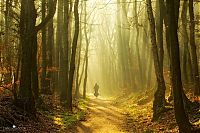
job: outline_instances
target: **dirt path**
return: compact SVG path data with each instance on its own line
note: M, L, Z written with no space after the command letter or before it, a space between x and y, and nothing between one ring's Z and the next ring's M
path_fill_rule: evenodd
M88 106L89 114L87 120L85 121L80 122L75 128L71 129L70 133L126 133L123 128L123 127L125 120L125 116L123 110L116 107L112 105L112 101L101 98L97 98L91 97L89 103L88 101Z

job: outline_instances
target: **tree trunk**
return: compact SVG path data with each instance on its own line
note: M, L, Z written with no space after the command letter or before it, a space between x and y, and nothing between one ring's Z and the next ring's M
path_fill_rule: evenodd
M81 71L82 69L81 74L79 80L78 86L80 89L80 87L82 80L85 68L86 58L84 56L82 67Z
M86 22L87 22L86 18L87 14L86 9L87 4L86 6L86 0L84 3L84 13L85 11L84 20L84 32L86 44L85 57L86 62L85 67L85 74L83 75L85 75L84 79L83 90L83 97L85 100L86 96L86 86L87 88L86 84L87 86L87 80L88 76L87 78L88 74L88 55L89 43L87 33L86 29L87 30Z
M153 13L152 9L151 0L147 0L147 9L148 17L150 25L151 37L152 48L154 64L155 74L156 72L157 85L158 83L157 89L154 95L153 110L153 120L157 120L160 114L163 110L165 106L165 91L166 89L163 74L160 66L158 52L156 37L155 25L154 16L153 18Z
M11 44L10 46L11 42L9 41L10 37L10 28L11 24L10 24L12 20L11 21L10 13L11 15L10 11L11 9L10 5L12 1L10 0L6 0L5 2L6 6L4 7L6 7L5 12L5 37L4 46L6 50L5 51L5 59L7 63L6 63L7 65L6 66L8 69L8 73L4 74L5 78L5 84L10 84L12 81L12 69L11 62L12 64L11 59L12 61L11 56Z
M57 0L54 1L54 6L51 10L51 12L47 16L39 25L35 26L36 24L36 16L37 16L35 7L34 0L23 0L21 1L20 32L20 41L22 48L22 55L21 68L20 81L19 94L18 98L16 102L17 106L18 106L35 115L36 111L35 104L35 98L37 99L39 94L38 83L37 62L37 32L43 28L49 21L54 16L56 8L55 9Z
M79 35L79 39L78 54L77 52L78 56L77 64L76 75L76 84L75 88L76 86L75 93L75 98L79 98L80 96L80 90L79 92L80 87L79 83L81 83L81 80L79 80L80 74L79 73L80 71L81 57L82 41L82 30L78 31L80 32ZM83 2L81 2L81 8L80 21L82 21L83 7ZM80 22L80 29L82 29L82 25ZM81 75L82 77L82 72ZM84 70L83 68L82 70ZM84 67L84 64L83 65Z
M76 54L77 44L79 32L79 17L78 8L79 0L75 0L74 6L74 10L75 24L75 29L73 41L72 46L72 51L70 63L69 79L68 90L69 90L67 96L67 104L68 102L67 109L71 111L72 111L72 93L74 77L75 66Z
M47 71L46 73L47 65L47 56L46 52L47 54L47 50L46 46L47 48L46 37L46 28L45 26L42 30L42 69L41 84L41 91L42 93L46 93L50 91L48 89L47 91L46 79L46 75ZM45 18L46 14L46 0L42 0L42 22Z
M157 7L156 5L157 9L157 12L158 16L157 14L156 25L156 29L157 37L158 45L159 59L160 67L163 74L163 64L164 56L163 41L163 9L162 5L163 7L162 1L164 0L157 0Z
M60 48L61 52L61 57L60 55L61 61L60 59L61 66L61 70L60 77L61 75L60 79L62 88L60 88L61 90L61 101L67 103L68 105L68 103L64 101L67 101L67 94L70 93L68 87L69 69L69 37L70 39L69 30L69 14L70 16L69 9L69 2L70 1L66 0L64 2L63 0L64 11L63 18L64 16L63 27L63 38L62 51ZM65 106L67 106L66 104Z
M194 14L193 0L189 0L189 6L190 22L190 45L191 51L192 67L194 79L195 88L194 93L196 95L200 95L200 91L199 76L198 63L196 50L195 37L195 31L194 31L195 29Z
M147 63L148 67L147 71L148 69L147 74L147 79L146 86L147 84L146 88L149 89L150 89L150 88L152 85L152 75L153 71L152 73L153 68L152 70L153 66L153 61L152 56L149 56L148 61L148 65ZM152 54L151 50L149 50L148 54L150 54L148 55Z
M56 71L51 71L53 70L52 66L53 68L53 58L54 50L53 52L54 46L53 48L54 44L54 30L53 19L51 20L50 21L48 25L48 37L47 44L48 44L47 48L48 54L47 53L48 61L48 68L50 69L52 69L48 71L46 76L47 78L47 85L49 88L50 93L53 93L55 89L53 84L55 84L55 81L53 79L53 72L54 72ZM52 8L53 4L53 0L48 0L48 8ZM50 10L48 10L48 13L50 13Z
M183 61L182 66L182 73L183 81L188 82L189 78L188 80L187 68L186 66L187 64L187 60L189 52L188 48L188 44L189 40L187 30L187 8L188 10L187 5L187 0L184 0L183 3L181 16L182 24L183 40L183 56L182 63ZM190 58L190 55L189 56Z
M80 90L79 92L80 87L79 83L81 83L81 78L79 81L80 74L79 73L80 71L81 57L82 41L82 23L80 23L80 28L81 30L79 32L79 39L78 54L77 52L78 56L77 64L76 73L76 87L75 94L75 98L79 98L80 96ZM80 21L82 21L83 9L83 2L81 2L81 8ZM84 71L84 69L81 70ZM82 77L82 72L81 75Z
M55 57L55 63L56 69L57 67L59 71L56 72L54 76L55 76L55 86L58 90L58 91L60 94L61 96L61 87L62 89L60 82L60 74L62 73L61 70L60 61L61 63L60 59L61 49L62 51L61 47L63 43L62 44L63 40L62 42L63 39L62 32L63 27L62 29L63 21L63 0L58 0L58 9L60 10L57 10L57 24L56 37L55 54L56 54ZM61 98L60 101L62 101Z
M169 20L170 46L171 60L170 58L171 70L171 76L174 100L174 104L175 116L177 123L179 127L179 131L185 133L190 133L191 131L191 126L188 117L185 112L183 102L182 92L183 90L181 78L180 62L179 47L178 36L177 32L178 24L176 13L178 6L175 6L174 1L167 0L166 2L167 4L167 12L169 13L169 17L168 20Z
M135 41L137 56L138 60L138 64L139 74L138 73L139 77L140 84L142 87L141 88L145 87L142 85L144 84L143 81L143 72L142 67L143 69L142 65L141 54L140 56L139 42L140 32L138 20L137 9L137 0L135 0L134 15L135 21L136 25L135 23L136 33L136 43Z
M17 103L17 105L29 112L35 114L36 110L35 105L34 93L32 92L37 88L34 88L32 80L33 75L35 76L32 70L34 70L32 68L34 65L36 57L33 57L33 52L35 49L35 45L37 45L37 41L36 43L37 38L35 30L36 18L36 11L34 3L34 0L22 0L21 3L21 7L20 26L20 40L22 48L22 61L20 81L19 96ZM18 105L21 104L23 105Z
M78 61L77 62L79 63L77 63L76 78L76 86L75 93L75 97L77 98L81 97L80 96L79 88L80 90L79 83L82 81L79 81L79 76L80 78L79 74L80 70L81 58L81 54L82 40L82 33L80 29L80 33L79 37L80 35L79 40L80 40L79 43L80 43L78 49L79 50L78 53ZM81 28L81 23L80 26Z

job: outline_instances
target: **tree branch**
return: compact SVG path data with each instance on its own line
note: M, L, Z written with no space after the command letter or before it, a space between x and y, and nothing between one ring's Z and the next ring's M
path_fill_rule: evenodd
M51 6L53 7L48 10L50 10L48 14L42 22L36 26L35 27L36 32L37 32L47 25L50 20L53 19L54 15L56 11L57 0L54 0L53 5L55 6Z

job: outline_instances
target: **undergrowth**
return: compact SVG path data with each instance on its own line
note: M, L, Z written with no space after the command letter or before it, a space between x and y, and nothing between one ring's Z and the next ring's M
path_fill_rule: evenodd
M178 132L178 127L175 118L173 109L163 113L162 114L157 121L152 121L153 111L152 112L153 102L153 96L154 90L150 90L145 92L124 94L120 96L116 99L114 104L115 104L121 108L123 108L126 116L126 121L125 119L126 127L129 132L140 133L174 133ZM196 110L192 110L192 112L188 113L191 123L191 124L195 126L195 128L198 128L200 124L200 110L198 109ZM194 98L192 98L189 91L188 91L187 95L190 95L190 96L188 96L191 100Z
M74 100L73 105L73 111L71 112L65 110L65 108L60 105L59 101L59 97L54 95L43 95L45 96L41 96L42 102L41 107L40 105L37 109L36 118L18 108L13 104L13 101L11 96L1 96L0 99L0 132L7 133L11 132L14 133L45 133L49 132L62 133L66 133L68 128L76 123L85 119L86 111L87 113L86 106L87 100L79 99L81 100Z

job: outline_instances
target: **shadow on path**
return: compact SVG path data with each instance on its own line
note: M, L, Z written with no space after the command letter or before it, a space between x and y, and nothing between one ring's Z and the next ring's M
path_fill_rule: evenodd
M87 105L87 106L89 113L89 114L86 121L79 122L73 129L70 129L70 133L126 133L123 131L124 119L124 111L112 105L112 100L107 100L107 99L91 97Z

